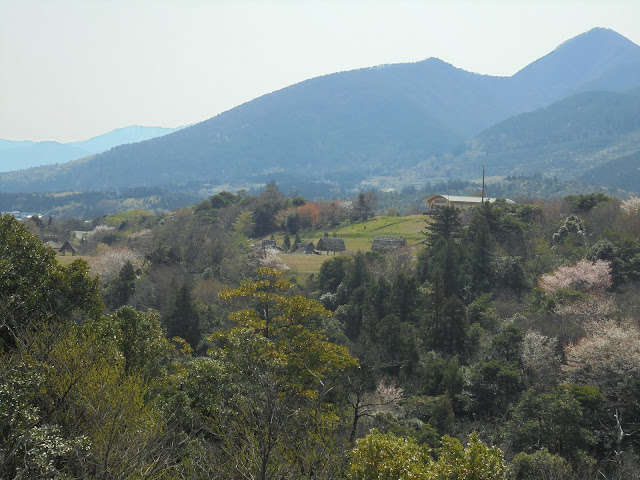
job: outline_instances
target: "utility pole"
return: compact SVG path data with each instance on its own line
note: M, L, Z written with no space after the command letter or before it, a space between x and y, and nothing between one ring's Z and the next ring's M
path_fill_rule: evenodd
M485 167L483 164L482 179L482 203L484 203L485 184Z

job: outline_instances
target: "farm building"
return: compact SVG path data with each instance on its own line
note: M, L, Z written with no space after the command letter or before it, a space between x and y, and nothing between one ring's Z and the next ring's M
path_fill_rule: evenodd
M438 195L431 195L422 201L428 205L427 213L431 213L437 208L447 206L452 206L462 210L482 204L482 197L468 196ZM494 198L485 197L483 201L493 203L498 199ZM516 203L511 200L506 199L506 203Z
M64 243L58 250L62 255L66 255L66 252L69 251L71 252L72 256L75 256L76 252L75 248L73 247L69 241L65 241Z
M345 251L346 249L344 241L342 238L330 237L326 236L320 239L319 238L316 248L321 251L327 251L327 256L331 250L333 253L338 252Z
M407 247L407 242L405 238L401 237L375 237L372 244L371 250L385 253L388 252Z
M296 254L311 254L315 253L315 246L313 242L303 242L299 244L296 244L294 248L291 253Z

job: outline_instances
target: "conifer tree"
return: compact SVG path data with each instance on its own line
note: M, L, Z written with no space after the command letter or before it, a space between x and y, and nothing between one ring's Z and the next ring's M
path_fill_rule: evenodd
M200 316L192 298L190 290L187 285L183 285L178 292L176 298L174 305L167 319L167 331L169 338L176 337L182 338L188 342L195 351L199 342L201 334Z

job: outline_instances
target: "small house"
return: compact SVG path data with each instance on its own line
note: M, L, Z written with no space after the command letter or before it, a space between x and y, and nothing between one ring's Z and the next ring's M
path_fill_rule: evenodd
M330 251L335 253L336 252L341 252L346 250L345 244L343 238L331 237L326 236L320 239L319 238L316 248L321 251L326 251L328 256Z
M390 252L395 250L407 247L407 240L403 237L375 237L372 244L371 250L384 253Z
M274 239L266 239L262 240L262 247L263 249L272 248L276 248L276 240Z
M66 251L70 251L73 257L74 255L75 257L76 251L75 249L71 244L68 240L64 242L64 243L58 250L62 255L66 255Z
M300 243L295 245L295 246L291 253L296 254L312 254L316 253L315 248L315 246L313 242L302 242Z

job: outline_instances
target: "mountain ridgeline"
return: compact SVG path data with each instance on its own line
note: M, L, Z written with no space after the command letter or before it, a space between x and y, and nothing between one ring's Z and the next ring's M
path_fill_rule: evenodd
M6 191L109 190L137 186L225 185L245 188L274 179L283 185L299 187L306 182L328 182L352 188L364 180L396 175L398 171L411 172L412 180L478 177L478 165L484 164L495 175L541 172L586 179L591 171L638 152L640 134L640 47L613 31L597 28L572 39L510 77L495 77L467 72L434 58L417 63L379 66L314 78L261 97L195 125L156 139L119 147L78 161L0 175L0 188ZM640 183L626 186L639 192Z
M81 141L64 143L52 141L13 141L0 139L0 172L4 172L50 164L67 162L91 155L103 152L119 145L135 143L158 137L176 131L183 127L173 128L138 126L130 126L117 129L107 133Z

